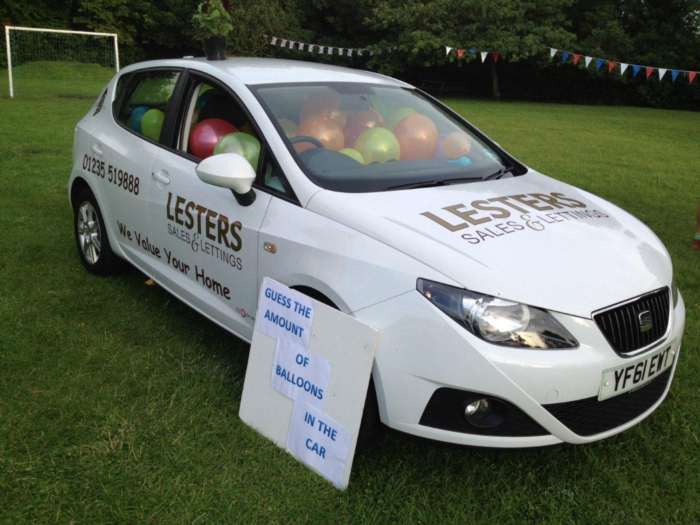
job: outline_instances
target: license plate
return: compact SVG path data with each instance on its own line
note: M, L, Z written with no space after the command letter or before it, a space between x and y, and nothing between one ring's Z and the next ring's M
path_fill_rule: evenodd
M650 381L658 375L668 369L673 363L673 355L670 347L667 347L621 366L604 371L602 375L602 380L598 398L599 401L607 399L638 388Z

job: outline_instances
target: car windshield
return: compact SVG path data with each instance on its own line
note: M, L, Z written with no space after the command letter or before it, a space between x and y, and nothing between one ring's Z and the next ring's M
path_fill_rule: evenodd
M299 165L312 181L324 188L343 192L368 192L476 181L503 176L507 171L522 172L522 167L494 145L490 145L477 132L417 91L398 87L357 83L294 83L251 87L277 128Z

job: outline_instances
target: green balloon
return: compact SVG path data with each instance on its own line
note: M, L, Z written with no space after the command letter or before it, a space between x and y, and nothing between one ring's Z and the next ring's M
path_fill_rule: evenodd
M400 107L390 112L386 118L385 122L386 128L392 129L404 118L409 115L416 112L413 108L406 106Z
M338 152L347 156L351 158L361 164L366 164L363 155L357 150L353 148L342 148Z
M164 119L164 114L161 110L153 108L145 112L141 120L141 131L143 135L153 140L158 141L160 137L161 130Z
M229 153L236 153L244 157L250 163L254 170L257 170L259 156L261 148L260 143L256 138L249 134L244 132L233 132L222 137L214 148L214 154Z
M400 156L400 145L395 135L387 129L382 127L374 127L366 130L359 136L355 144L355 149L361 153L366 163L380 162L384 162L392 160L398 160Z
M132 105L147 105L152 106L166 104L169 100L174 90L177 79L177 75L172 75L165 77L155 77L147 78L138 84L129 100Z

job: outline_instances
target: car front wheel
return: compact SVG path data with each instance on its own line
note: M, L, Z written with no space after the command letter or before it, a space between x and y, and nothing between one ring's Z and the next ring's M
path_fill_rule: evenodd
M85 187L77 196L74 202L74 230L79 256L84 267L90 272L97 275L105 276L113 274L119 266L119 259L111 249L101 212L94 196L90 190Z

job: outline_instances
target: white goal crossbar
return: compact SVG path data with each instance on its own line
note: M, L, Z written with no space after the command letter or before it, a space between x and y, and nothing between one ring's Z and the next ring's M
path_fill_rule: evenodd
M115 68L117 73L120 67L118 40L118 33L112 33L79 31L55 29L14 26L5 26L5 35L8 73L9 87L9 92L10 98L14 98L14 92L12 68L12 63L10 33L12 31L40 32L47 33L71 34L113 38L113 42L115 58Z

